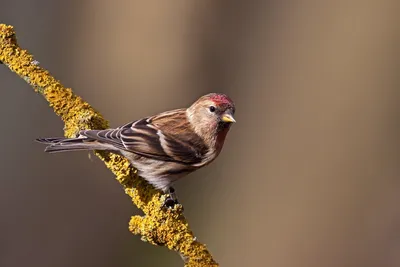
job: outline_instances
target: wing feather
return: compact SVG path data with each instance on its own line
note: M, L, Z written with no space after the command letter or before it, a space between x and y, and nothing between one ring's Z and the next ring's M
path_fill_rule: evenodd
M99 130L84 130L79 133L87 138L110 144L120 149L135 153L142 156L159 160L177 162L183 164L196 164L201 162L208 149L204 142L192 129L186 117L185 109L181 109L160 114L152 117L146 118L129 123L117 129Z

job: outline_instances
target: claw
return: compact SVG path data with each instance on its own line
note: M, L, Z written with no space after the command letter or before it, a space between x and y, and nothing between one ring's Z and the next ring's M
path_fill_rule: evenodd
M168 194L164 202L163 206L167 207L168 208L172 208L177 204L179 204L175 193L175 189L172 187L171 186L168 190L167 194Z

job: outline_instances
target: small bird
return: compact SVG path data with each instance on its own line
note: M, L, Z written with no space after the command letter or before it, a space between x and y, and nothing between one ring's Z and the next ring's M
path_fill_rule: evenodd
M134 121L115 129L97 130L81 130L77 138L41 138L36 140L41 143L47 144L45 151L50 153L67 151L90 150L106 150L126 157L129 161L138 171L139 175L155 187L166 193L173 193L172 184L177 180L198 169L211 163L220 153L226 137L232 123L236 122L233 116L235 112L235 106L232 100L225 94L211 93L201 97L188 108L176 109Z

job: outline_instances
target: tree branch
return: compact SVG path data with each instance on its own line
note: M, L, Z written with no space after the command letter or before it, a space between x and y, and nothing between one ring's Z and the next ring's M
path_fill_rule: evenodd
M183 205L177 205L172 209L163 208L163 204L166 197L137 175L137 170L131 167L129 163L124 157L104 151L97 151L96 154L114 174L117 180L124 188L126 193L131 197L134 204L144 212L143 216L132 216L129 225L129 230L134 234L141 235L141 239L154 245L161 245L178 252L185 261L185 266L189 267L202 266L218 266L205 246L197 241L188 224L183 214ZM54 111L64 122L64 133L66 137L75 137L78 131L84 129L108 129L108 123L99 113L80 97L74 94L70 88L66 88L58 81L50 75L48 71L40 67L38 63L28 51L20 48L17 43L15 31L12 26L0 24L0 61L22 78L47 100Z

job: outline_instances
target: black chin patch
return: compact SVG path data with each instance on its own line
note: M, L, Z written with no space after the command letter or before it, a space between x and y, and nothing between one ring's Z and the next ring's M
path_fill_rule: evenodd
M218 126L218 131L221 131L229 127L230 125L230 123L228 122L219 121Z

